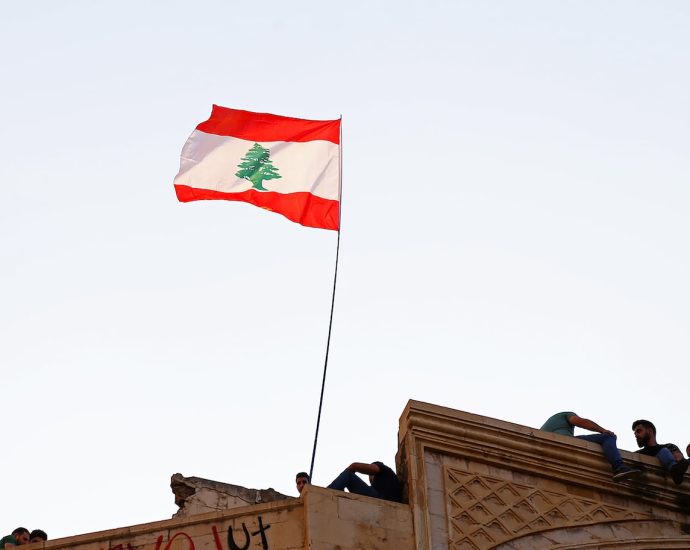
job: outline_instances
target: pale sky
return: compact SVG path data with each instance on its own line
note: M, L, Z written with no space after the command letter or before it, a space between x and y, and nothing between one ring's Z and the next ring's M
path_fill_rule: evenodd
M178 203L172 187L181 148L194 127L209 116L212 104L311 119L343 118L343 204L340 262L326 394L314 481L324 486L352 461L395 461L399 415L410 398L536 427L555 411L572 410L617 432L621 449L636 449L629 425L640 416L656 422L660 441L690 443L687 407L690 370L690 4L686 2L507 1L347 2L84 1L1 2L0 205L0 382L5 433L1 465L0 537L18 526L44 529L53 538L169 518L176 510L168 481L174 472L295 495L294 473L309 468L327 333L337 234L300 226L248 204L224 202Z

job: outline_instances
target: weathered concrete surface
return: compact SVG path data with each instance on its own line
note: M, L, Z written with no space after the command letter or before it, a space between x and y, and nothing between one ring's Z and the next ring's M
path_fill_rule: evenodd
M269 548L273 550L295 550L304 548L304 507L301 498L280 501L215 512L110 530L60 539L50 540L44 543L31 545L27 550L36 550L41 547L45 550L232 550L239 548Z
M175 503L180 509L172 516L181 518L207 512L225 510L250 505L278 501L293 498L279 493L271 488L267 489L250 489L243 487L195 477L186 477L176 472L171 478L171 488L175 496Z
M305 504L305 514L306 548L313 550L353 550L357 549L376 550L414 550L414 543L412 517L409 506L405 505L343 492L309 486L303 492Z
M622 451L623 460L644 470L641 480L615 483L598 444L430 404L409 401L400 419L397 470L405 483L405 505L307 485L300 498L290 498L270 490L256 490L175 474L171 484L181 510L174 519L35 544L25 550L188 550L248 550L256 548L278 550L460 550L499 549L503 550L620 548L625 549L690 549L690 475L679 488L653 458Z
M410 400L400 419L398 469L407 483L409 500L414 517L415 545L418 549L551 548L690 548L690 475L682 486L676 486L654 458L622 451L623 460L644 470L641 480L615 484L600 445L573 438L434 405Z
M66 538L28 546L27 550L163 550L236 550L240 549L303 550L413 550L412 517L408 506L307 485L301 497L214 512Z

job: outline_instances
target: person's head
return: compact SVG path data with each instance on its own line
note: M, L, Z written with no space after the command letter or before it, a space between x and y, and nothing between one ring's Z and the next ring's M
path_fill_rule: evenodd
M653 423L647 420L641 420L637 420L632 424L632 428L638 446L641 447L651 446L656 444L656 429Z
M296 485L297 489L300 495L305 485L310 484L310 479L309 475L305 472L300 472L296 474Z
M30 542L32 543L39 542L43 542L47 541L48 538L46 532L40 529L36 529L30 532Z
M19 527L12 531L12 535L14 536L17 541L17 545L27 544L30 540L30 535L29 530L23 527Z
M689 459L690 457L690 444L688 444L686 448L686 455L687 455Z

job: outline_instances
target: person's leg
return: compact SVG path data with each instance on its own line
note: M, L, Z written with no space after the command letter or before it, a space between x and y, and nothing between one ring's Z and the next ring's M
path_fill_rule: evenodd
M345 470L339 474L327 487L328 488L343 491L348 484L348 482L355 474L349 470Z
M684 458L679 461L675 460L671 451L667 447L663 447L656 456L659 461L666 470L671 473L674 483L679 485L683 482L684 475L688 468L688 461Z
M577 436L578 438L593 442L598 443L602 446L603 452L606 458L611 465L613 472L613 480L617 482L624 481L638 476L641 472L640 470L628 467L623 462L616 444L617 437L606 434L589 434L591 435Z
M350 492L367 496L375 497L379 497L378 492L367 484L353 472L345 469L334 481L329 484L327 488L338 490L348 489Z
M670 450L663 446L659 452L656 456L661 464L665 469L670 471L673 466L676 462Z
M597 433L595 434L581 435L576 437L584 440L594 442L600 444L602 447L604 455L611 465L613 472L617 471L624 467L624 464L616 444L617 437L606 434Z

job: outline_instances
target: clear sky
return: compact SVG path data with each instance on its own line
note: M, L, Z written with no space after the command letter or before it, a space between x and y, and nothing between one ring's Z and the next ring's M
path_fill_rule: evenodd
M0 23L0 359L4 439L1 463L0 536L19 526L45 529L52 538L168 518L176 509L168 481L174 472L295 495L294 473L309 468L327 332L337 234L300 226L248 204L223 202L177 203L172 186L181 148L194 126L208 117L212 104L313 119L343 118L344 183L340 265L324 411L314 481L325 485L353 460L394 462L399 415L410 398L537 427L554 412L572 410L617 432L621 449L636 449L629 424L641 416L656 422L662 442L690 443L687 406L690 371L690 5L686 2L583 1L268 2L84 1L3 2Z

